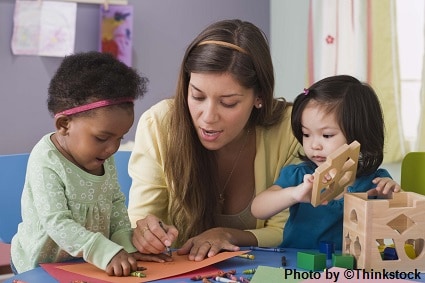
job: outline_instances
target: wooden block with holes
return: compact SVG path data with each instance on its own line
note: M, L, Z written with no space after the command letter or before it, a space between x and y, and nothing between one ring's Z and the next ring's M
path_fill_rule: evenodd
M350 145L345 144L327 157L326 162L316 168L314 175L313 189L312 190L311 204L315 207L326 201L330 201L344 192L349 185L353 183L356 177L357 167L360 149L360 145L357 141L353 141ZM325 183L324 181L326 175L330 175L333 179Z
M411 192L401 192L399 193L394 193L392 199L368 199L367 193L348 193L344 195L344 207L343 240L342 252L353 255L356 259L357 269L373 270L402 271L413 271L416 269L420 271L425 271L425 253L424 249L425 227L425 196L423 195ZM395 248L397 256L386 260L383 251L385 247Z

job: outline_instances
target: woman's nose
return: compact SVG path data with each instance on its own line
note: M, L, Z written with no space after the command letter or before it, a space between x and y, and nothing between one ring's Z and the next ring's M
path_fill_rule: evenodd
M212 103L207 103L205 108L204 109L203 114L203 118L204 122L209 123L209 124L212 123L216 122L218 119L218 114L216 105L215 105Z

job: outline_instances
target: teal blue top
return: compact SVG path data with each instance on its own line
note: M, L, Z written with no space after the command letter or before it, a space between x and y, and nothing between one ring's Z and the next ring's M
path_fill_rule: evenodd
M309 203L299 203L289 207L290 215L284 227L284 232L283 241L280 247L310 249L320 249L320 241L334 242L336 250L341 250L342 246L343 228L343 215L344 211L343 204L343 198L336 200L332 200L326 205L321 205L314 207ZM284 188L296 186L303 182L303 178L305 174L313 174L317 166L312 162L303 162L296 165L289 165L282 168L280 175L274 184ZM379 169L371 175L358 177L353 184L347 188L347 192L365 192L377 186L371 182L377 177L391 177L387 170L383 169Z
M136 251L131 242L132 233L125 203L125 195L121 192L117 179L116 169L113 157L108 158L103 165L105 173L101 176L89 174L65 158L56 148L50 139L51 133L42 138L33 149L29 158L26 178L21 200L22 222L19 224L17 234L13 237L11 245L11 254L13 263L19 273L35 268L39 263L60 262L76 258L82 258L104 270L112 257L122 249L132 253Z

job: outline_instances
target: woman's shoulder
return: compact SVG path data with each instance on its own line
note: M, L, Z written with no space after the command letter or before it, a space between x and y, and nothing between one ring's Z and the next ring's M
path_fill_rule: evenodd
M291 116L292 106L288 105L283 110L281 113L281 119L273 125L265 127L263 126L257 126L256 128L258 135L259 139L264 139L264 142L269 145L276 144L281 146L290 144L297 143L297 142L292 132L291 123Z
M291 130L291 117L292 105L288 105L284 108L283 108L280 114L280 119L276 121L273 125L267 126L257 126L257 128L261 129L262 132L272 134L277 132Z
M141 115L139 122L140 125L146 124L150 125L155 124L162 124L167 125L169 122L171 111L172 108L174 104L174 100L170 99L166 99L160 101L152 106Z
M174 104L174 100L172 99L164 99L151 106L151 107L142 114L142 117L163 117L169 113Z

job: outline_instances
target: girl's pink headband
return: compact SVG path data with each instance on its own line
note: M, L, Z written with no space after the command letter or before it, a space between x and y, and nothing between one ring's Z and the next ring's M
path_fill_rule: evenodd
M67 116L83 112L90 110L107 106L121 104L129 102L133 103L134 99L130 97L122 97L124 98L114 99L107 99L98 101L83 105L72 108L56 113L54 117L56 118L60 116L61 115L65 115Z

